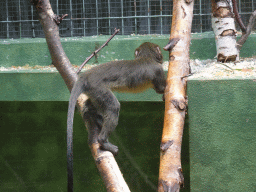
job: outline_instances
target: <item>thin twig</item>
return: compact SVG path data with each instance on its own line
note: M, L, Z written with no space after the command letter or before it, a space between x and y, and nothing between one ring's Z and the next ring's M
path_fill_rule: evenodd
M224 63L216 63L222 65L228 68L234 73L234 69L233 69Z
M246 28L238 12L237 4L236 0L232 0L233 7L233 11L235 15L235 17L242 31L242 32L246 32Z
M107 45L110 40L120 31L120 29L116 29L115 27L115 31L112 35L100 48L95 51L88 57L87 58L81 65L77 71L76 70L77 75L82 69L87 62L94 56L103 48Z

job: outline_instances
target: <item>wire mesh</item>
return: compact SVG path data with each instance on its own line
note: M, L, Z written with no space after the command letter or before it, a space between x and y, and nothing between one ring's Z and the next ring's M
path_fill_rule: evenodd
M54 13L58 15L69 14L59 26L60 36L65 37L103 35L110 35L113 31L114 28L119 28L120 32L119 35L142 34L169 34L171 24L172 8L173 0L72 0L52 0L51 3ZM25 38L44 37L44 35L35 10L29 0L0 0L0 39L13 38ZM212 30L211 25L211 3L207 0L195 0L194 11L194 15L192 28L192 32L200 33ZM245 24L247 24L251 14L256 8L256 0L237 0L240 14Z

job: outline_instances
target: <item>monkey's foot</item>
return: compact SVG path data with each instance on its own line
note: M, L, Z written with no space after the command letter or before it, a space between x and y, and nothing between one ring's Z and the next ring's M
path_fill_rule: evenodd
M112 144L109 142L103 142L105 143L101 143L101 149L104 150L109 151L115 156L119 155L118 154L118 147L117 146Z

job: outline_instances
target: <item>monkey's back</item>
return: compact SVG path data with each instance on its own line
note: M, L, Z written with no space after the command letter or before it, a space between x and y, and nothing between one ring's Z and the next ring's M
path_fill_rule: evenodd
M140 92L152 87L153 87L152 82L152 78L153 80L155 74L154 71L158 68L157 70L163 70L161 64L149 58L138 58L134 60L111 61L92 68L81 75L91 88L106 88L110 89L114 91L125 92Z

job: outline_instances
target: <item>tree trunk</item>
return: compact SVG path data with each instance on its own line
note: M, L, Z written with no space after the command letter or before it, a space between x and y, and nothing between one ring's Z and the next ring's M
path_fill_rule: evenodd
M216 43L217 56L217 60L221 62L232 61L236 61L239 57L239 52L236 45L236 36L235 21L234 16L232 10L232 5L231 0L221 0L216 2L216 0L212 0L212 27L214 31Z
M158 192L175 192L180 190L180 188L184 183L184 179L182 174L181 159L181 148L186 106L186 76L188 76L190 72L190 67L189 65L190 61L189 54L190 38L193 14L193 7L194 3L193 0L173 0L173 13L170 40L169 44L173 44L173 48L170 51L169 67L167 79L167 86L165 92L165 112L164 125L161 144L159 177Z

